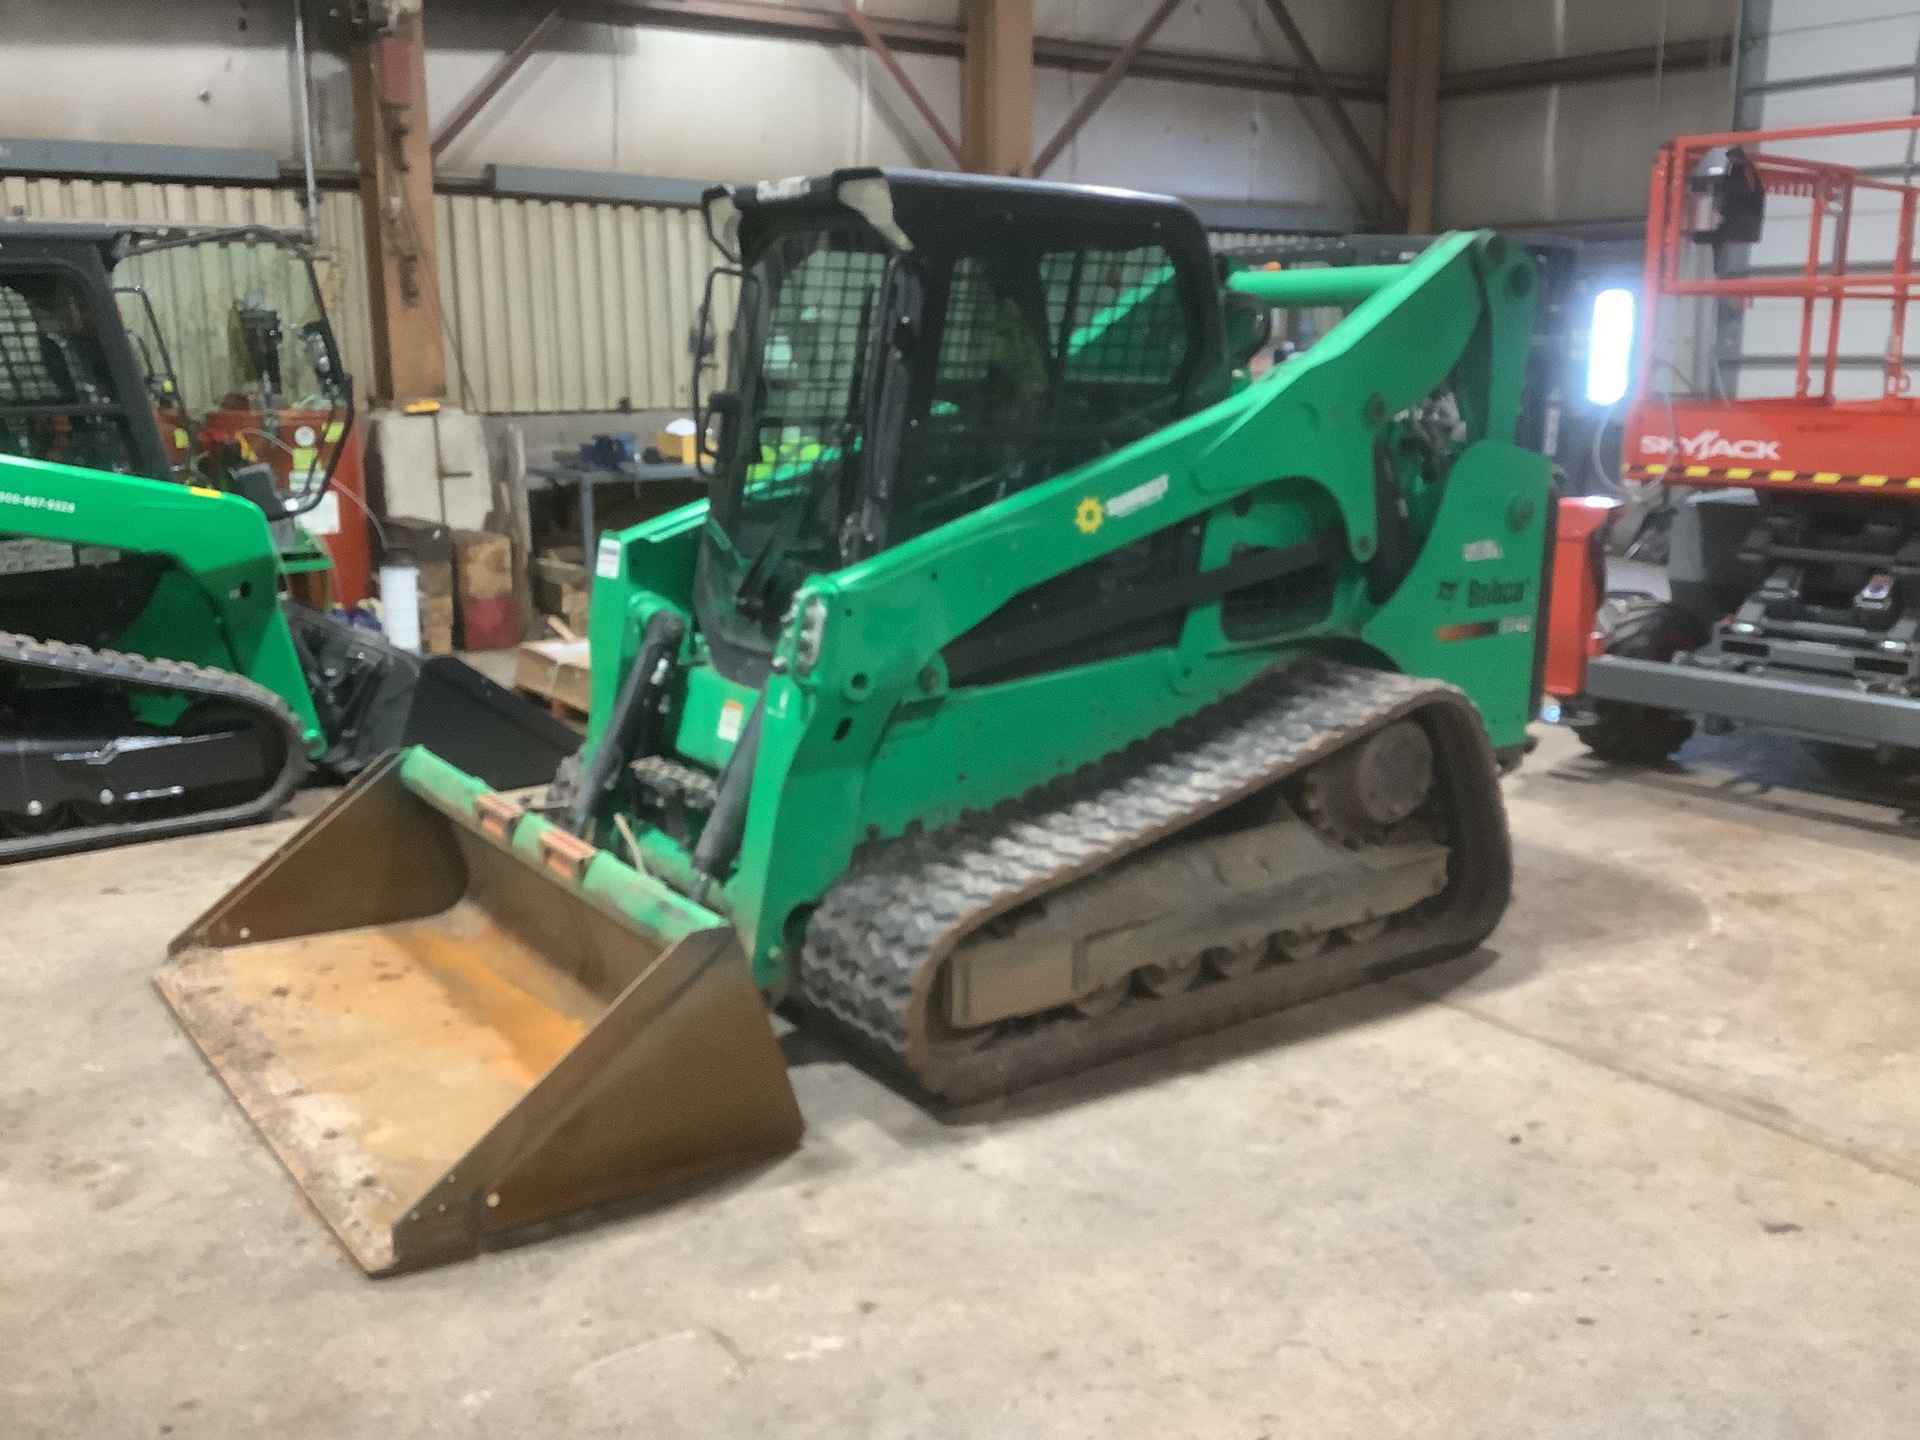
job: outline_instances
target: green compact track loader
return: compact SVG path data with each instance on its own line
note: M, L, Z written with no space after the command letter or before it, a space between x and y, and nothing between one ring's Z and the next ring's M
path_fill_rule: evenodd
M282 492L267 465L230 465L196 446L187 398L160 315L191 330L203 388L233 379L206 362L228 353L224 331L235 318L269 389L295 386L340 453L353 425L352 383L340 363L309 251L289 236L263 228L202 230L0 221L0 863L248 823L276 812L312 769L344 779L396 745L418 742L504 786L544 782L574 743L563 725L449 656L424 660L280 597L287 570L327 564L317 548L299 555L298 515L325 500L333 471L310 460L302 495ZM268 293L312 316L290 337L265 307ZM261 445L274 443L271 419L260 420Z
M349 1249L374 1273L471 1253L498 1233L783 1153L802 1123L764 1007L784 1003L878 1056L919 1092L968 1102L1473 949L1509 900L1511 858L1497 775L1520 756L1532 707L1550 463L1514 444L1537 272L1527 253L1490 233L1448 235L1399 266L1232 271L1188 208L1166 198L997 178L865 169L708 192L708 229L725 256L708 289L737 296L725 387L700 403L714 452L711 499L601 540L592 603L593 709L582 758L544 807L528 811L419 748L386 759L178 939L158 983L184 1024ZM1275 308L1345 311L1313 348L1251 376Z

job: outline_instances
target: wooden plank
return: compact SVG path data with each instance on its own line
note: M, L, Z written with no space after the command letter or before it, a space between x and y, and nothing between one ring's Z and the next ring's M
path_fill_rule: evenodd
M590 708L591 689L589 646L586 640L571 641L535 641L523 643L517 649L513 688L528 696L551 704L556 703L584 715Z
M550 554L544 554L534 559L533 578L536 603L541 613L556 617L575 633L584 633L587 627L591 582L585 565L573 560Z

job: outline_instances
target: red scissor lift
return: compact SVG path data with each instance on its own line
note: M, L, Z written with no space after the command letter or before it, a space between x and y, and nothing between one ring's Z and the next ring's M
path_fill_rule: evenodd
M1664 146L1653 170L1635 377L1624 428L1622 476L1631 483L1676 487L1667 602L1616 603L1604 636L1593 623L1599 549L1584 542L1600 518L1591 503L1563 502L1560 566L1549 636L1547 691L1592 748L1610 758L1654 761L1677 749L1701 718L1712 728L1749 723L1891 753L1920 749L1920 416L1904 354L1920 189L1906 177L1787 152L1841 137L1889 136L1898 152L1920 117L1884 122L1688 137ZM1722 324L1735 315L1745 326L1747 353L1733 366L1713 350ZM1757 264L1794 224L1805 228L1791 263ZM1688 335L1705 335L1692 366L1675 354ZM1785 341L1775 353L1754 354L1770 323ZM1860 353L1869 333L1879 355Z

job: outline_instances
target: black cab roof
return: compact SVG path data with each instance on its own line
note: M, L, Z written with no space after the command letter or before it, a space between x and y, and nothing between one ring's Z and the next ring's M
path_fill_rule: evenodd
M1171 197L1126 190L969 173L861 166L808 177L713 186L703 197L710 234L732 256L750 256L779 232L858 214L897 249L946 250L982 224L1000 224L1137 238L1132 243L1158 243L1185 259L1205 260L1209 253L1205 229L1189 205Z

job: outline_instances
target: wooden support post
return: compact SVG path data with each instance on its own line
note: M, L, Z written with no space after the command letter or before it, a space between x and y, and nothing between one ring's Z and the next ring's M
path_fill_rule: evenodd
M1032 161L1033 0L968 0L963 68L962 162L967 171L1016 176L1030 174Z
M422 16L418 4L393 4L390 28L356 35L350 53L370 301L375 402L394 405L445 397L447 368L439 300L431 140L427 117Z
M1393 0L1390 36L1385 165L1386 179L1404 214L1408 234L1430 234L1434 226L1434 192L1438 139L1438 115L1443 29L1443 0Z

